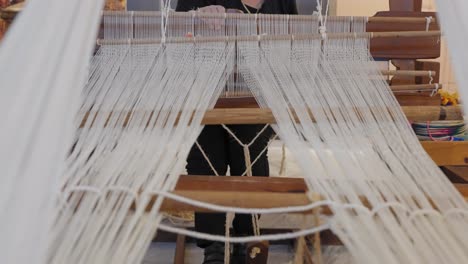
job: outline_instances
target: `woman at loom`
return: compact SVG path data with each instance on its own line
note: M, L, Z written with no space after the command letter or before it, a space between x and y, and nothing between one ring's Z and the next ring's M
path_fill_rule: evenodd
M193 146L187 161L187 171L189 175L226 175L228 167L232 176L241 176L246 170L243 147L224 127L217 125L205 127L197 141L210 161L210 165L197 145ZM187 11L196 10L200 12L223 13L228 9L251 14L261 13L272 14L297 14L296 0L179 0L176 11ZM227 127L243 144L249 144L255 137L256 139L249 147L251 160L261 155L252 168L252 176L269 176L269 168L267 152L262 152L266 147L273 133L270 128L264 130L264 125L238 125ZM195 229L199 232L218 235L225 235L226 214L222 213L195 213ZM204 264L224 263L224 243L202 240L198 240L197 245L205 250ZM237 214L233 221L234 236L246 236L253 235L253 224L251 215ZM233 250L231 258L234 264L246 263L246 245L235 244Z

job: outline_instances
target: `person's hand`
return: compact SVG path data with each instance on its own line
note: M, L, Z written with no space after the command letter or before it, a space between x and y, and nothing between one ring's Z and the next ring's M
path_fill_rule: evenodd
M197 11L201 13L221 14L226 13L226 9L223 6L219 5L212 5L204 7L198 9ZM202 18L202 22L203 21L208 24L209 28L211 29L220 30L224 24L224 19L218 18Z
M4 8L10 5L10 4L9 0L0 0L0 8Z
M203 7L197 9L197 11L204 13L225 13L226 11L226 10L223 6L219 5L211 5Z
M218 5L212 5L204 7L195 10L189 12L213 13L215 14L232 13L244 13L240 10L236 9L226 9L222 6ZM222 18L201 18L201 20L205 22L209 27L210 29L221 30L222 28L225 24L225 20ZM185 35L188 37L193 37L193 32L189 32Z

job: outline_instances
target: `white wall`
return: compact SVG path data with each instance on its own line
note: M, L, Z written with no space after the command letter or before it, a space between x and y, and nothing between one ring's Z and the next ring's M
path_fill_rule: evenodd
M373 16L376 12L381 11L389 10L389 0L335 0L337 3L337 15L367 16ZM435 9L434 0L423 0L423 11L434 11Z
M389 10L389 0L336 0L336 9L337 15L342 16L373 16L376 12L380 11Z

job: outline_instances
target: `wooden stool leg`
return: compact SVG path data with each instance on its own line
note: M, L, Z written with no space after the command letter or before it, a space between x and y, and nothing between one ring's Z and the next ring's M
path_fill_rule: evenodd
M306 247L304 251L305 255L304 253L304 263L307 264L314 264L313 256L308 247L307 246L307 240L305 245Z
M314 234L314 245L316 260L317 264L322 264L323 262L322 254L321 241L320 232L318 232ZM316 226L318 226L321 224L320 217L320 208L318 208L313 210L314 212L314 221Z
M314 264L314 259L307 242L310 238L308 236L306 241L306 237L301 237L297 239L295 256L294 260L294 264Z
M179 235L181 234L177 235L176 247L174 257L174 264L184 264L185 262L185 251L186 237L183 235Z
M306 248L306 242L304 237L300 237L297 239L296 246L296 250L294 260L294 264L303 264L304 262L304 256Z

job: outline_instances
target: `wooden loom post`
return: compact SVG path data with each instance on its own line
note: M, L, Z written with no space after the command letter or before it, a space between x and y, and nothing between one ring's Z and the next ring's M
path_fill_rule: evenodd
M294 264L300 264L304 263L304 256L306 249L307 251L307 245L304 236L300 236L302 237L297 238L295 255L294 256Z
M310 236L298 238L297 242L297 246L295 258L295 263L302 263L323 264L321 241L321 232L316 232L311 239ZM321 212L321 207L318 207L312 210L313 218L314 223L315 227L319 227L321 224L320 216ZM307 195L312 203L320 202L321 198L320 194L313 192L308 192ZM313 257L310 253L307 244L307 243L310 240L313 246L316 258L315 257L316 262L313 261Z
M421 12L422 8L422 0L389 0L389 6L391 11L404 11L417 12Z
M432 77L400 76L395 76L389 80L392 85L396 85L421 84L428 83L432 80L434 84L439 82L440 63L432 61L420 61L420 59L432 59L440 57L440 42L435 42L428 38L417 40L406 40L403 46L413 47L412 50L419 50L423 52L415 52L413 56L396 56L390 58L390 62L399 70L431 70L437 72ZM432 17L434 22L436 18L436 14L431 12L422 12L422 0L389 0L389 6L390 8L388 12L377 12L376 17L394 16L419 17L423 18L428 17ZM440 105L441 98L439 94L432 95L431 93L399 93L396 96L401 105ZM429 26L430 30L438 29L437 23ZM417 27L417 29L424 30L424 27ZM411 28L410 31L416 28Z
M175 253L174 254L174 264L184 264L185 262L185 251L186 239L185 235L178 234L177 236Z
M440 72L440 63L433 61L419 61L417 57L412 60L393 60L392 63L399 69L422 70L429 70L437 72L432 77L433 82L436 83L440 82L439 78ZM408 13L419 14L426 17L431 16L435 18L435 13L430 13L422 12L422 0L389 0L390 4L390 11L402 11ZM408 95L398 95L397 97L400 102L406 105L415 104L440 104L440 95L434 98L425 97L421 97L421 95L410 94ZM454 167L455 166L447 167L440 167L451 181L466 181L468 178L468 166L464 166ZM431 78L425 77L408 78L408 77L397 76L392 79L392 84L409 84L428 83ZM466 164L468 164L468 159L466 159ZM437 157L433 157L437 161Z
M321 243L320 232L318 232L314 234L314 247L317 263L318 264L323 264ZM321 212L321 208L319 207L314 209L313 210L313 211L315 226L320 226L321 224L320 216ZM318 193L314 193L310 194L312 202L316 202L320 201L321 197Z

